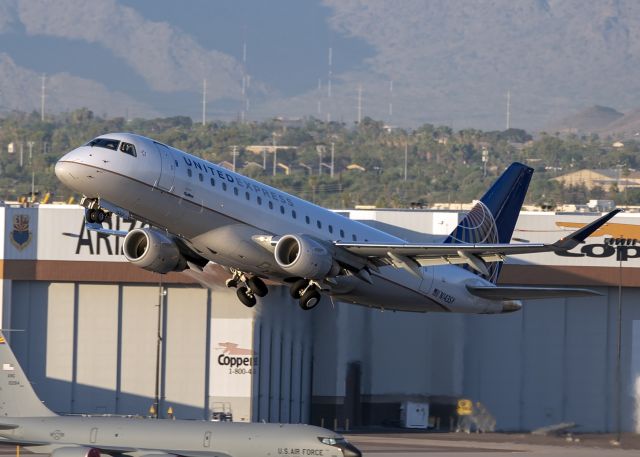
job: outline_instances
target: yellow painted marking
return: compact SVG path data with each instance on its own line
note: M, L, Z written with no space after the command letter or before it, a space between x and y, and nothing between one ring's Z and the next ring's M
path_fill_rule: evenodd
M590 237L595 237L609 235L616 238L621 238L634 239L632 238L640 239L640 225L616 223L607 223L596 230ZM556 225L560 227L573 228L580 228L585 226L586 224L575 222L556 222Z

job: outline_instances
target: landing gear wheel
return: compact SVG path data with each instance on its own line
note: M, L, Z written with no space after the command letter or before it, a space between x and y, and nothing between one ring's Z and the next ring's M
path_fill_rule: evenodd
M227 280L226 281L225 283L228 288L236 288L238 285L238 281L232 278L231 278Z
M318 290L312 288L307 291L300 299L299 306L304 310L309 310L315 307L319 303L321 296Z
M257 301L255 296L250 290L243 286L237 289L237 296L241 303L248 307L254 307Z
M87 222L92 223L102 224L106 219L106 213L103 211L99 209L89 209L86 213L86 218Z
M290 294L292 298L296 299L300 299L302 295L302 291L308 286L308 280L304 279L299 279L293 283L290 289Z
M246 280L246 284L253 294L259 297L263 297L267 295L268 289L266 285L261 278L254 276Z

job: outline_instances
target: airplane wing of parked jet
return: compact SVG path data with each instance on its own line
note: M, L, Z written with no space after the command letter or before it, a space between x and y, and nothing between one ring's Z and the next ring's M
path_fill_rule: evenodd
M502 263L507 255L570 250L617 214L615 210L552 244L509 244L534 170L520 162L511 164L442 243L412 243L196 157L148 138L128 133L113 133L98 137L62 157L56 165L56 174L66 185L83 194L86 227L109 235L125 236L122 244L124 257L135 265L153 272L185 271L204 285L211 286L209 264L222 265L230 275L225 284L235 289L239 300L249 308L270 291L264 279L288 286L304 311L315 307L323 294L343 302L384 309L426 312L502 313L519 309L517 289L498 291L497 283ZM115 230L109 219L112 214L149 225L126 232ZM561 294L562 290L533 291L523 288L521 298L540 298L548 294ZM566 297L585 292L564 288Z

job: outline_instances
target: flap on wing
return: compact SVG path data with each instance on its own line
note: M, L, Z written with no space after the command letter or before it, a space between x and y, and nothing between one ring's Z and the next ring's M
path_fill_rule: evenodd
M472 294L482 298L494 300L503 300L542 299L572 297L594 296L603 295L598 292L589 289L579 288L561 288L539 287L501 286L467 286L467 290Z

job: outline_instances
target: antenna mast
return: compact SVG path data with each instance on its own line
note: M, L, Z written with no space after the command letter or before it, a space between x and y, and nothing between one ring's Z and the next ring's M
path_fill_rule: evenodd
M42 74L41 93L41 121L44 121L45 103L45 86L46 74Z
M510 100L511 96L510 94L510 90L508 90L507 95L507 102L506 121L506 129L509 130L510 128L510 114L511 116L510 109Z
M206 79L203 79L203 88L202 109L202 124L204 127L206 120L206 94L207 88Z
M362 119L362 86L361 83L358 87L358 106L357 123L360 124Z

